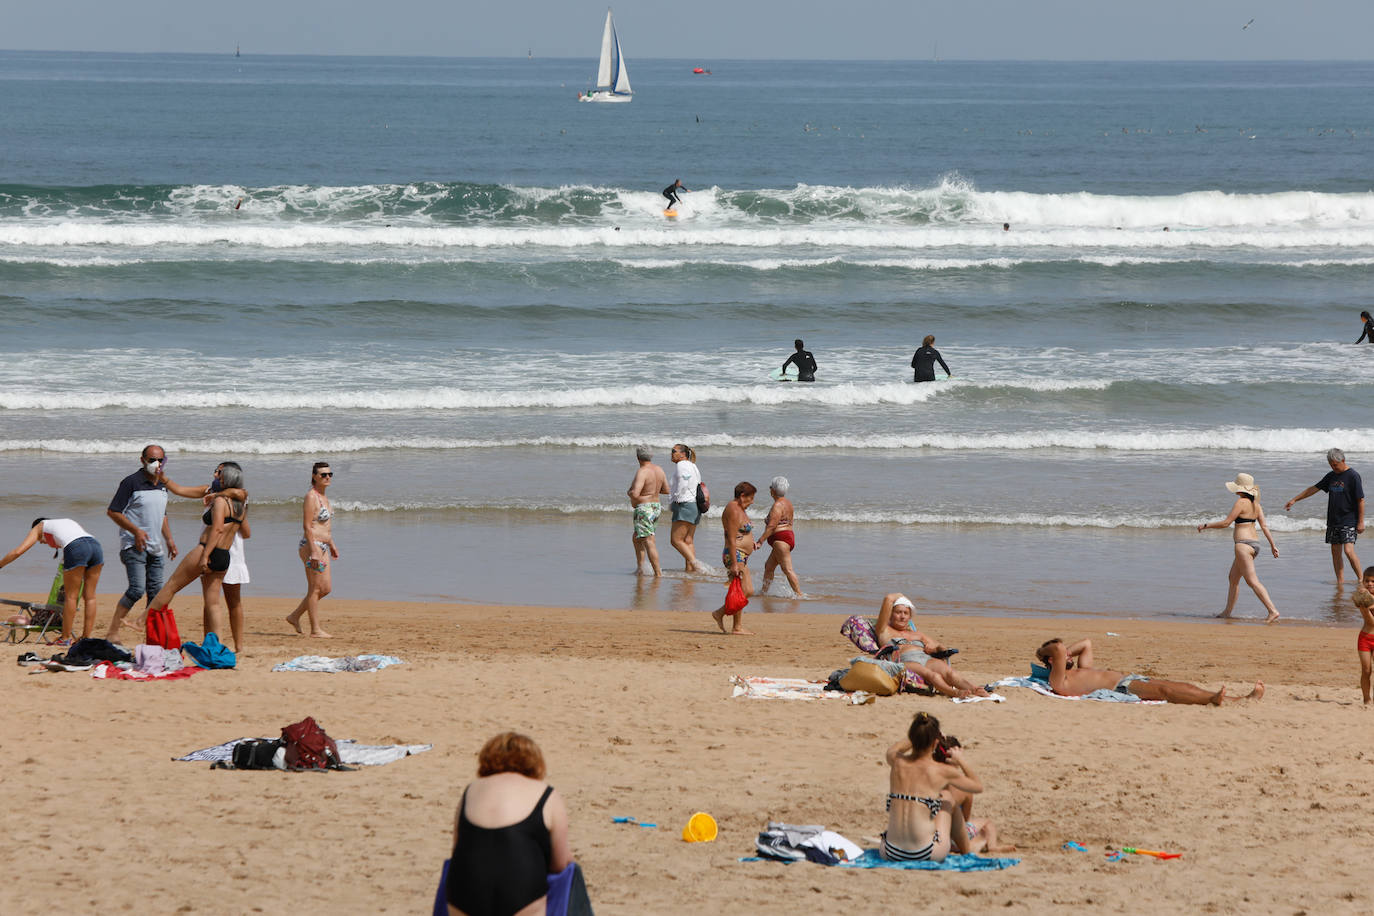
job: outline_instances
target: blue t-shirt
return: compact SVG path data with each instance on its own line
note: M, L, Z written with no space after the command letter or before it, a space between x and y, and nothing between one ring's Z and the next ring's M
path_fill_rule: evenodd
M1327 527L1355 527L1358 522L1358 502L1364 498L1360 475L1348 467L1344 472L1331 471L1315 484L1316 488L1328 493Z
M122 480L108 508L111 511L122 513L131 522L147 534L145 551L156 556L165 553L161 533L168 499L168 495L165 485L155 483L140 469ZM134 547L134 535L121 527L119 533L121 550Z

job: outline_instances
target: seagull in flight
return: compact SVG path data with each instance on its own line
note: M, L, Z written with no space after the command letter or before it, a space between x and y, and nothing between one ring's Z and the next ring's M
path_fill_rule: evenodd
M1242 28L1242 30L1247 30L1252 25L1255 20L1252 17Z

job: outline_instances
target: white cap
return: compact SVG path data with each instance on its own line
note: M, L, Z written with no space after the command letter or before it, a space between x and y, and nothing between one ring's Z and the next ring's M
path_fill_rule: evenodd
M900 596L894 600L892 605L895 609L896 606L904 606L913 610L914 610L914 605L909 599L904 596Z

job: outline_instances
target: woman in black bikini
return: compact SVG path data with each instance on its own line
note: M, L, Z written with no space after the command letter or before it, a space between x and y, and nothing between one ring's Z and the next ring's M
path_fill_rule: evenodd
M755 548L755 542L752 536L752 525L745 510L753 503L757 490L751 483L745 481L736 485L733 499L725 506L722 516L724 535L724 547L722 553L722 562L726 569L728 579L740 578L746 598L753 594L752 581L747 565L748 560ZM742 626L742 610L733 612L734 621L729 631L725 629L724 618L731 615L724 604L711 615L722 631L734 635L754 635Z
M160 472L157 480L175 495L190 499L205 499L206 508L202 516L204 527L196 546L183 557L176 570L149 604L149 608L163 608L183 588L196 578L201 578L204 598L203 623L205 633L219 633L224 622L225 608L221 585L223 577L229 566L229 547L238 528L245 518L247 494L243 487L243 472L236 462L228 461L216 466L211 484L191 487L180 486Z
M1258 524L1268 542L1274 558L1279 558L1279 551L1268 527L1260 501L1260 492L1251 474L1238 473L1234 481L1226 483L1227 489L1238 496L1230 512L1222 521L1199 524L1196 529L1200 532L1210 528L1226 528L1234 524L1233 545L1234 557L1228 576L1228 595L1224 610L1215 616L1222 618L1230 618L1237 599L1239 582L1243 579L1268 611L1267 624L1279 619L1280 615L1256 573L1255 562L1260 552L1260 544L1254 526Z
M538 746L526 736L508 731L489 740L479 753L478 778L465 788L455 819L454 844L445 887L449 913L458 916L541 916L545 913L548 875L560 873L573 862L568 840L568 814L562 795L544 782L545 764Z
M883 835L882 856L892 861L944 861L952 847L959 852L969 852L969 840L962 810L955 804L951 787L970 794L982 793L983 786L957 746L941 749L947 762L937 762L933 756L940 745L940 725L936 718L922 711L916 714L909 728L907 738L889 748L885 756L890 769L890 788L887 798L888 826Z

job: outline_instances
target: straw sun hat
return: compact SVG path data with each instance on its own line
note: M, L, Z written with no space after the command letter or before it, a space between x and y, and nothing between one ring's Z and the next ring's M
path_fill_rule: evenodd
M1241 472L1236 475L1234 482L1226 482L1225 486L1230 492L1238 494L1246 494L1252 497L1258 498L1260 490L1255 484L1253 476L1247 473Z

